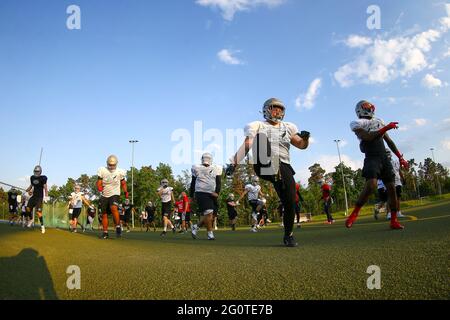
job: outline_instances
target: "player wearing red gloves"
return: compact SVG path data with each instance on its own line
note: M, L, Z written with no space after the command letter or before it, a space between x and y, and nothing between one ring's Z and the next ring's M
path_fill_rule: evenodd
M122 233L120 223L120 219L118 207L120 202L121 190L125 192L125 198L129 199L125 177L126 179L126 172L123 170L118 168L118 160L116 156L113 155L107 158L107 167L101 167L98 171L98 177L97 186L98 190L102 195L100 201L100 205L102 217L103 231L103 239L109 239L108 230L108 215L112 215L115 224L117 237L120 238Z
M369 197L377 187L377 183L378 179L382 180L387 189L389 201L389 205L392 211L391 228L395 230L400 230L405 228L398 222L397 216L398 210L397 196L394 182L395 178L394 170L386 151L384 141L399 159L401 166L407 169L409 166L407 162L387 133L389 131L393 129L398 129L398 122L391 122L386 126L382 120L375 117L375 106L369 102L365 101L360 101L356 107L356 113L359 119L351 123L351 129L357 136L360 141L360 146L361 150L366 156L364 161L363 176L366 180L366 185L359 198L353 212L346 222L346 227L351 228L357 219L361 209L366 203Z

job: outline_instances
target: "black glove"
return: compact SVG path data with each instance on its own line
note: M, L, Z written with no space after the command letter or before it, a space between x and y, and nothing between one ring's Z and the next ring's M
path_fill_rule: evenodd
M228 164L225 170L225 172L226 176L230 177L234 174L236 167L236 165L232 164Z
M301 133L297 134L303 139L309 139L310 137L310 132L306 131L301 131Z

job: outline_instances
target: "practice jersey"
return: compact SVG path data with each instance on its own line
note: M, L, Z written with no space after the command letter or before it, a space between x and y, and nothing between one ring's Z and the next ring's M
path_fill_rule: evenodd
M70 203L73 209L77 209L82 208L83 201L82 203L82 201L83 193L81 192L75 193L77 192L72 192L70 198Z
M299 132L297 127L295 124L288 122L281 122L279 126L275 126L266 121L256 121L249 124L245 127L245 137L255 138L258 133L265 134L268 138L270 143L271 149L271 153L272 159L279 158L282 163L290 164L290 154L289 154L291 143L291 139Z
M31 184L33 187L33 197L43 199L44 195L44 187L47 183L47 177L45 176L38 176L40 177L35 176L31 176L30 180Z
M248 200L251 201L260 199L259 198L259 194L261 190L261 186L257 185L255 186L252 184L247 184L245 187L245 191L247 191Z
M131 204L128 205L124 204L123 207L123 209L126 215L131 215L133 207L133 205Z
M178 213L184 213L184 201L182 200L178 201L175 204Z
M362 152L366 154L366 156L382 156L386 155L386 149L383 136L381 136L371 141L362 141L360 138L360 147ZM351 122L350 126L352 131L354 132L359 129L362 129L368 132L376 132L386 126L383 120L376 118L372 119L359 119L355 121Z
M395 176L395 186L403 186L401 178L400 171L401 168L399 160L395 158L391 158L391 162L394 170Z
M148 216L154 216L155 212L155 207L151 206L152 207L148 206L145 208L145 212L146 212Z
M186 194L183 198L183 202L186 203L186 212L191 212L191 206L189 198Z
M143 220L147 220L148 219L148 215L146 211L143 211L141 215L141 217Z
M195 185L195 192L210 193L214 193L216 190L216 177L221 176L223 171L222 167L214 165L210 166L198 165L194 165L192 168L192 176L196 178Z
M162 189L161 200L164 203L168 203L172 201L172 197L173 189L172 187L162 188L164 187L159 187L157 191L160 192Z
M8 204L11 206L17 207L18 206L17 193L14 191L9 191L8 194Z
M126 174L124 170L118 168L113 171L109 171L106 167L101 167L98 171L97 175L99 179L102 179L103 187L104 187L103 192L103 197L108 198L115 196L121 196L121 181L126 178Z

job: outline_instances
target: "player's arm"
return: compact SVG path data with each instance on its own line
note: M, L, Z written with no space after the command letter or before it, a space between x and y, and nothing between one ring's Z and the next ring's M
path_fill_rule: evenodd
M176 202L175 199L173 191L172 191L171 195L172 203L175 203Z
M248 194L248 190L245 190L238 200L237 202L240 203L243 198Z
M217 198L219 195L221 191L222 183L222 177L221 175L217 175L216 178L216 184L215 193L214 191L213 196Z
M48 185L46 184L44 184L44 197L47 198L48 196Z
M30 185L26 190L27 193L31 191L33 187L31 184Z
M121 187L123 191L125 194L125 198L127 199L129 198L129 194L127 190L127 184L125 179L122 179L121 182Z
M357 137L363 141L372 141L386 135L388 131L394 129L398 129L398 122L391 122L386 126L377 131L369 131L359 127L353 130L357 136Z
M406 169L408 170L409 168L409 163L404 159L402 154L401 153L398 149L396 145L393 141L389 136L390 135L386 134L384 135L384 139L388 146L392 151L398 158L401 166Z
M103 179L99 177L96 184L97 188L97 190L101 193L102 193L104 189L103 184Z
M292 136L291 140L291 144L297 148L303 150L307 149L309 146L310 133L306 131L302 131L301 133L298 133Z
M195 193L196 178L197 179L195 176L192 176L191 184L190 189L190 196L193 200L194 199Z
M84 204L89 207L91 207L92 204L83 196L81 196L81 199Z

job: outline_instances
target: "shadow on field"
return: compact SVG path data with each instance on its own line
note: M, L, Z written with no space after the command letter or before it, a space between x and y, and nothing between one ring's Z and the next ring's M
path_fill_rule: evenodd
M17 256L4 258L0 258L0 300L59 300L54 288L52 279L45 260L36 250L29 248L21 251Z

